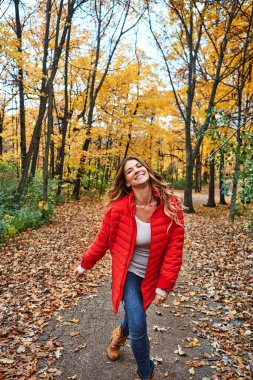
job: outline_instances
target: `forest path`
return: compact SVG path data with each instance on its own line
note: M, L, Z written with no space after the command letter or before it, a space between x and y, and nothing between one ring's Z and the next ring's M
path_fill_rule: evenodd
M135 364L128 339L126 346L121 349L121 356L117 362L111 362L106 355L106 350L112 330L119 325L123 313L122 306L118 316L113 315L111 304L111 297L110 280L106 279L95 296L89 295L81 299L76 308L60 314L57 319L53 318L39 340L47 342L57 340L63 348L62 355L55 365L59 371L59 379L97 380L110 379L132 380L136 378L135 373ZM178 380L191 379L189 371L191 367L190 362L199 363L201 367L195 368L196 374L194 379L201 379L214 373L214 369L209 366L207 358L214 360L215 356L212 355L212 348L206 339L198 337L196 342L196 334L191 330L196 328L192 319L194 314L191 309L179 313L173 303L176 293L187 296L185 292L185 279L181 278L178 284L177 289L165 304L166 307L156 307L152 305L147 311L151 350L151 354L156 363L156 376L157 380L166 378ZM177 350L179 344L185 353L184 357L173 352ZM185 348L185 344L193 342L198 343L196 347ZM42 360L39 364L43 374L44 364ZM75 323L69 321L77 321Z
M123 347L121 359L116 363L110 363L105 354L111 332L120 320L120 316L114 317L111 305L110 276L110 256L108 255L89 272L83 281L74 282L73 271L98 230L105 207L105 202L84 198L79 202L69 202L58 207L57 214L52 223L39 229L26 231L1 247L1 307L0 311L1 323L0 329L2 350L0 358L0 379L17 379L21 380L54 379L101 380L105 378L132 380L135 375L134 362L129 347ZM243 223L238 219L233 226L227 221L227 207L223 205L211 210L196 203L197 215L185 214L186 233L184 262L180 278L165 307L156 308L152 305L148 311L148 322L152 348L151 353L157 363L157 379L168 378L177 380L194 379L251 379L250 371L252 322L250 291L250 272L252 265L252 241ZM174 352L179 344L187 356L181 356Z

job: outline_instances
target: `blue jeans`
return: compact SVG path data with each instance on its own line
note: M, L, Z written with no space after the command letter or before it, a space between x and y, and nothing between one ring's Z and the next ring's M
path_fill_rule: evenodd
M137 364L137 368L144 380L148 379L150 368L150 356L149 341L147 333L147 327L146 314L143 308L142 301L142 297L140 289L143 278L138 276L134 273L128 272L124 286L123 301L125 312L124 318L122 320L121 324L123 328L123 332L125 336L129 335L133 354Z

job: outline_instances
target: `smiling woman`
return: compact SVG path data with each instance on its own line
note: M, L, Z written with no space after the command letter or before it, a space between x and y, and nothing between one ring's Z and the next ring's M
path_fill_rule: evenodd
M148 171L147 170L138 160L134 159L131 159L126 162L124 170L125 170L126 184L128 186L133 186L147 182L149 179Z
M154 364L150 357L150 350L147 329L146 309L154 299L155 305L159 305L165 301L169 292L173 289L181 266L184 235L183 222L183 216L179 200L174 196L171 187L163 181L162 177L140 158L136 157L128 157L121 162L112 187L108 192L109 204L104 216L101 228L92 244L84 255L80 265L75 271L75 276L78 280L85 272L93 267L103 256L109 248L112 256L112 303L116 314L121 300L125 310L125 314L119 326L113 331L107 353L111 360L118 360L120 348L129 336L133 353L137 366L137 373L142 380L155 379Z

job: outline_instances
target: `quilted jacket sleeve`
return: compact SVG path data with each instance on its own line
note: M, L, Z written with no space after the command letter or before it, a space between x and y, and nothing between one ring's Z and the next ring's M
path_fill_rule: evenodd
M181 267L182 261L183 245L184 241L183 212L180 206L178 213L178 218L181 225L180 225L175 222L172 223L170 238L165 252L164 259L161 269L160 274L158 281L157 288L160 288L170 292L173 288L177 279Z
M111 214L111 206L109 206L105 213L101 226L93 242L88 249L84 255L81 262L81 266L86 269L91 269L96 263L98 261L104 256L109 247L110 228Z

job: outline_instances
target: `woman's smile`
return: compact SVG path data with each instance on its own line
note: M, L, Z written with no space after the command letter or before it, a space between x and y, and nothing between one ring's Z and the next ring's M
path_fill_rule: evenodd
M142 173L138 174L135 178L135 180L137 180L141 178L145 175L145 173Z

